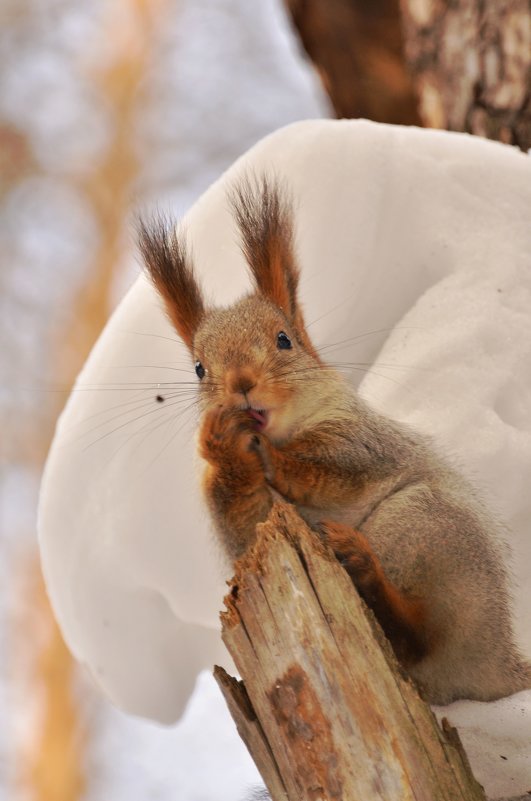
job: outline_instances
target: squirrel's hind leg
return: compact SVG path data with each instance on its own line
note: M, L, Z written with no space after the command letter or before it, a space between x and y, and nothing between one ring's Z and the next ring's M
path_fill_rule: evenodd
M365 536L358 531L344 524L330 521L323 521L318 525L323 539L329 545L349 575L361 596L371 609L391 644L399 661L406 667L416 664L429 654L429 633L426 628L425 604L422 599L409 597L398 589L386 576L379 560Z

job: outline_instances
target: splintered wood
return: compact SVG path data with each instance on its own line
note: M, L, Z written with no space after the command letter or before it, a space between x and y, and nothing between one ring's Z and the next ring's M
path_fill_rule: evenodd
M361 601L345 571L289 505L276 504L266 522L260 525L257 545L239 562L222 617L223 637L243 681L230 678L221 667L214 671L237 727L275 801L484 801L486 795L473 777L456 732L448 726L442 731L431 711L402 672L378 626Z

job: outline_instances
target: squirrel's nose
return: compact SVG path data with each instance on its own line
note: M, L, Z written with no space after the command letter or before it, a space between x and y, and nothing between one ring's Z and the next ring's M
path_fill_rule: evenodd
M229 382L232 393L240 393L244 395L254 388L256 385L256 379L249 373L239 371L230 376Z

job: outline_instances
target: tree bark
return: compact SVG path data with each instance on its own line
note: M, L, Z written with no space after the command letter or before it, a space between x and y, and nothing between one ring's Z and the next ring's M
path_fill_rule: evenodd
M531 145L531 3L527 0L401 0L404 20L406 54L419 96L419 110L424 126L467 132L515 145L526 151Z
M259 526L257 546L239 562L222 618L224 639L244 682L232 679L219 667L215 673L239 730L275 801L407 801L485 801L483 790L472 775L456 731L445 723L442 731L432 713L402 671L375 620L360 599L344 569L288 504L276 504L267 522Z
M354 118L363 117L382 122L401 124L420 124L415 93L404 59L399 0L288 0L284 1L304 48L316 67L338 117Z

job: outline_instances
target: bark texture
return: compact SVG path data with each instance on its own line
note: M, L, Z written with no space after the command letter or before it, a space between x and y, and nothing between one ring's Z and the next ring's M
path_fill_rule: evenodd
M349 118L362 117L382 122L401 124L420 124L415 93L404 59L399 0L288 0L284 0L291 19L304 47L319 73L337 116Z
M241 735L254 758L274 801L353 801L357 799L383 801L482 801L486 796L473 777L456 731L446 724L441 729L429 708L419 697L411 682L404 676L377 624L361 601L345 571L289 505L277 504L260 530L256 547L239 562L222 618L224 639L244 682L234 680L218 667L215 673Z
M531 147L531 0L419 0L402 0L407 59L414 77L419 98L419 110L424 126L472 133L518 146L525 151Z

